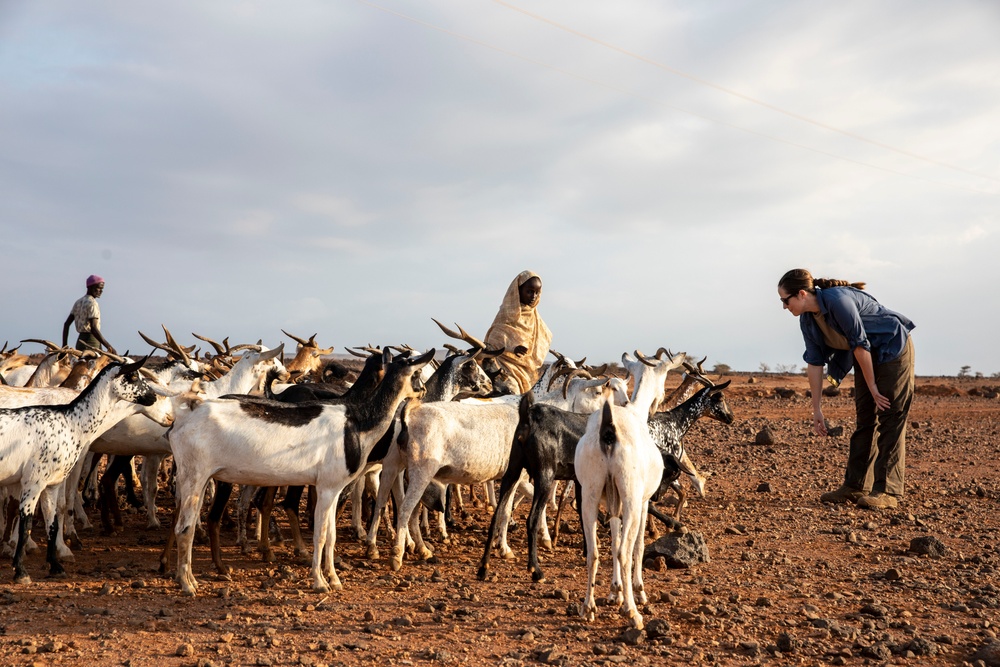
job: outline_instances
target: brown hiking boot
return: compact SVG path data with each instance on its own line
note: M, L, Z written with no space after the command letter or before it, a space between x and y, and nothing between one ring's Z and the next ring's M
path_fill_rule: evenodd
M899 497L885 493L877 493L872 495L867 495L861 498L857 502L857 506L862 508L871 509L883 509L898 508Z
M821 502L846 504L851 503L856 503L860 498L867 497L864 491L845 485L843 485L836 490L822 494L820 498Z

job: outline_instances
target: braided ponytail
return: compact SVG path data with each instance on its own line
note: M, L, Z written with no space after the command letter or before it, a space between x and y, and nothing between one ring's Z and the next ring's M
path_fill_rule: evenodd
M784 274L777 285L789 294L797 294L801 289L814 294L816 288L824 289L829 287L848 286L864 290L866 283L862 282L849 282L845 280L825 278L814 278L808 270L800 268L790 270Z
M848 286L863 290L866 284L865 282L856 282L852 283L845 280L824 278L813 279L814 286L823 289L831 287L844 286Z

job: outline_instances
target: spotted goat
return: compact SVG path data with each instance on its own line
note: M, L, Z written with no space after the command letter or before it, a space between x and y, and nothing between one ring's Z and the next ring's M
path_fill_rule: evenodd
M23 564L24 547L32 517L44 490L59 487L56 492L46 494L42 503L42 511L49 537L47 555L51 576L65 573L56 555L56 537L60 529L56 508L60 498L66 498L61 487L83 453L100 434L142 406L149 406L156 402L157 395L139 372L146 358L133 363L109 365L69 404L0 409L0 486L20 486L18 540L13 561L15 583L29 583L30 578Z

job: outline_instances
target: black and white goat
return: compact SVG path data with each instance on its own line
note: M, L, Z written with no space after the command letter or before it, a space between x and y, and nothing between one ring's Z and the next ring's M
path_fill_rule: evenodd
M122 457L143 456L142 487L148 528L158 528L160 524L156 510L157 475L163 458L171 453L170 444L166 436L166 428L141 417L129 417L109 430L93 443L91 450L96 454L111 454ZM260 345L249 346L231 369L219 378L201 385L204 396L212 398L231 393L246 393L260 388L268 372L273 370L283 377L288 375L281 361L284 349L284 343L272 350ZM163 368L162 382L177 395L189 390L195 378L189 368L184 365L171 365ZM105 479L105 490L113 489L114 474ZM104 531L111 532L112 526L105 521ZM109 502L113 499L106 495Z
M177 504L179 512L175 528L179 552L177 578L185 595L195 595L198 585L191 568L191 550L205 486L210 479L258 486L315 485L318 494L313 525L312 589L320 592L342 587L334 566L336 530L333 516L340 493L361 473L369 452L388 427L399 404L407 398L422 396L424 389L418 375L433 356L434 349L414 359L394 359L371 401L361 406L324 405L320 403L259 405L230 399L194 401L190 411L179 410L169 437L177 468Z
M523 471L527 471L534 488L532 503L527 522L528 568L536 582L544 579L538 560L538 532L549 499L557 480L575 481L574 458L577 445L585 430L590 414L567 411L559 407L535 401L533 394L527 392L521 399L518 410L519 417L506 471L501 480L496 507L491 522L478 572L478 579L485 580L488 573L490 556L499 530L509 522L509 509L513 506L512 498ZM608 384L604 398L613 398L618 405L627 405L628 396ZM503 552L501 543L501 557L512 557L512 551Z
M655 413L649 420L648 427L654 443L663 455L664 471L660 492L668 485L678 496L672 522L650 507L650 512L669 526L679 521L688 494L679 480L682 472L690 478L699 496L704 497L705 477L698 472L681 440L694 422L704 416L730 425L733 421L734 416L722 392L729 386L731 381L716 385L700 375L698 380L707 385L678 406L670 410Z
M56 538L60 529L55 507L64 496L61 487L84 451L107 428L137 410L137 406L150 406L156 401L157 396L139 372L144 360L128 364L107 366L70 404L0 409L0 486L20 486L18 543L14 555L15 583L31 582L22 562L25 541L35 508L46 489L57 487L41 505L49 537L47 556L52 576L64 572L56 553Z

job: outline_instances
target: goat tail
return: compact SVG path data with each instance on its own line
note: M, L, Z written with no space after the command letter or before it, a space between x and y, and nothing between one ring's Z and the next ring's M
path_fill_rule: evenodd
M613 420L613 415L610 401L606 400L604 403L599 431L599 440L601 449L605 456L609 456L613 452L618 440L617 430Z
M410 412L421 405L420 399L416 398L411 398L406 401L401 409L399 417L399 432L396 439L397 448L401 451L406 451L409 443L409 432L407 422Z

